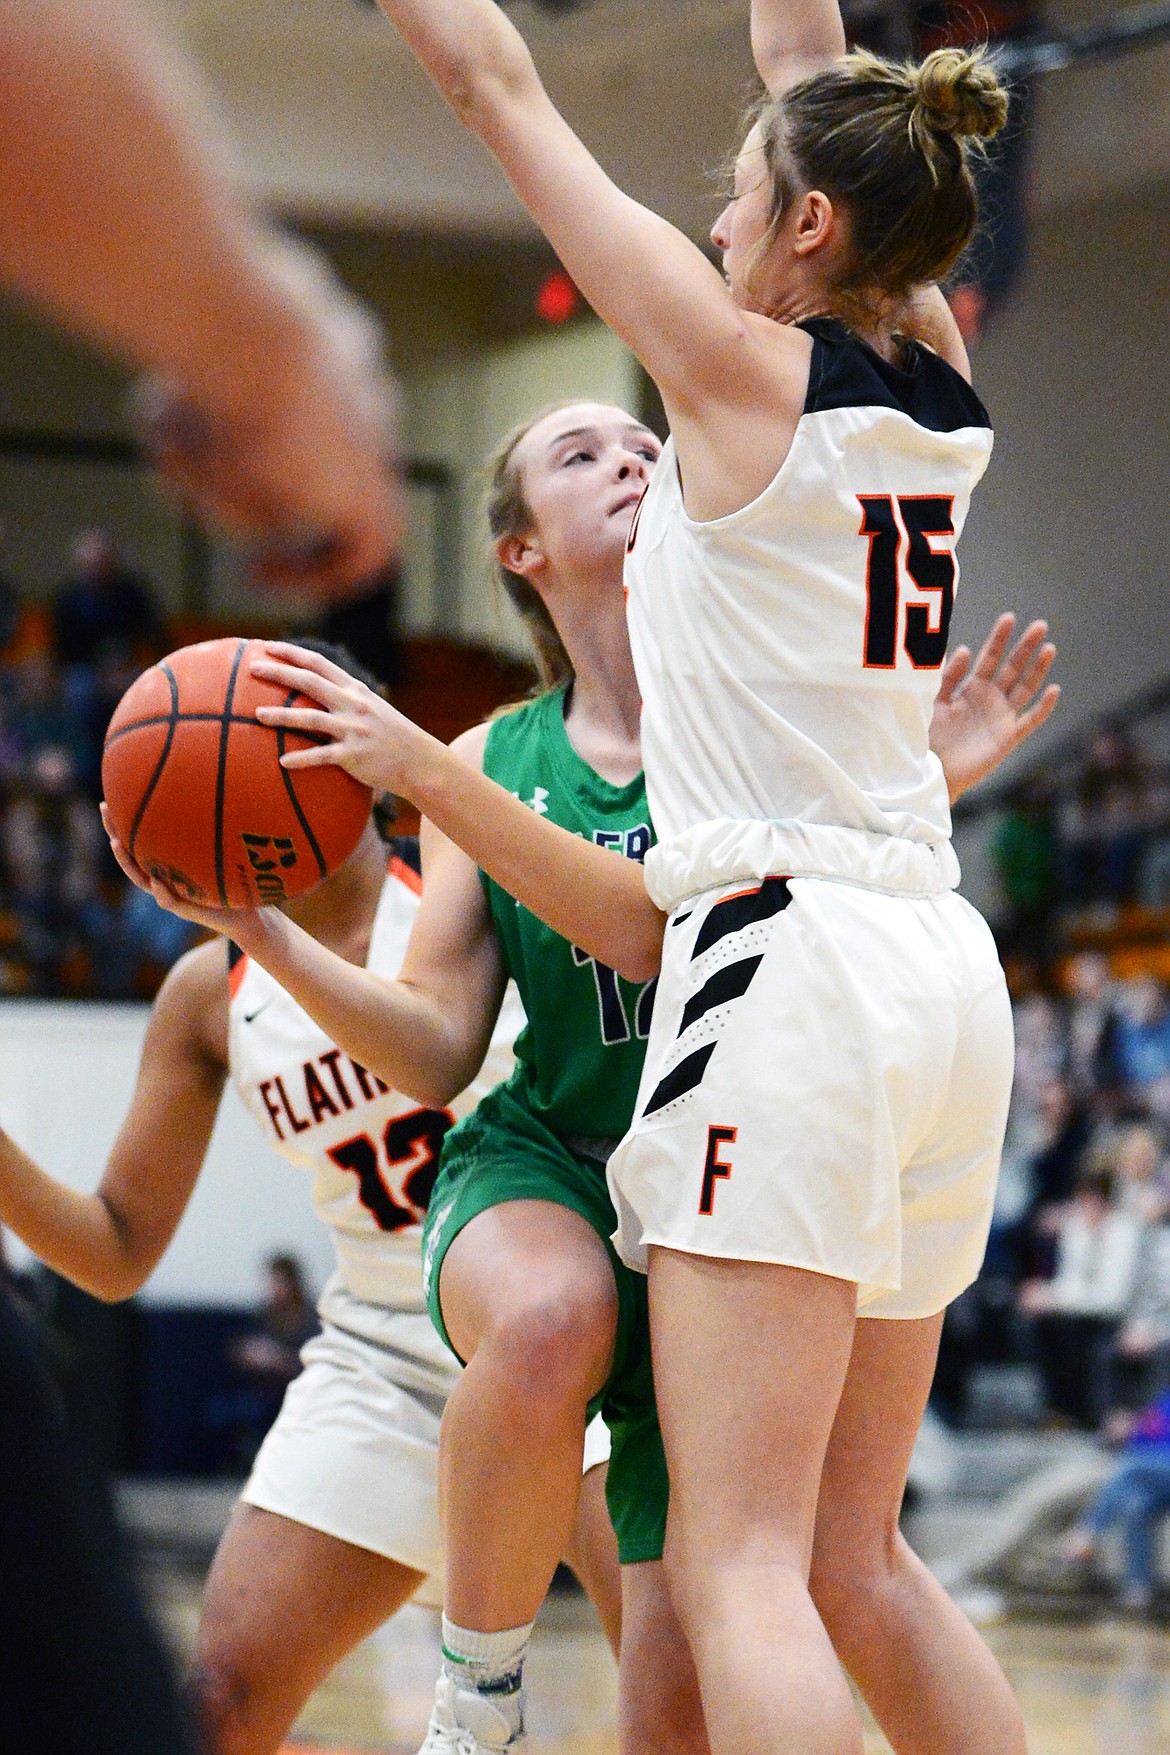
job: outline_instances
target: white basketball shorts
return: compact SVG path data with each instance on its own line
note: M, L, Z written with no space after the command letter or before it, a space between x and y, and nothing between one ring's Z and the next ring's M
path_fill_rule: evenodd
M415 1601L434 1608L442 1605L443 1566L438 1504L438 1447L440 1419L454 1373L435 1370L430 1388L425 1381L437 1339L427 1314L396 1316L399 1348L381 1347L329 1324L302 1349L303 1371L288 1388L278 1417L261 1446L241 1500L397 1562L427 1576L415 1594ZM609 1434L600 1416L587 1428L583 1471L609 1460ZM411 1325L418 1325L417 1346L410 1347Z
M986 1246L1013 1071L1011 1007L990 932L977 912L953 892L927 898L888 894L835 880L772 878L750 888L712 891L678 908L670 920L635 1122L609 1162L609 1181L618 1216L617 1249L630 1266L644 1270L650 1244L708 1256L792 1265L856 1282L865 1315L910 1318L935 1314L975 1278Z

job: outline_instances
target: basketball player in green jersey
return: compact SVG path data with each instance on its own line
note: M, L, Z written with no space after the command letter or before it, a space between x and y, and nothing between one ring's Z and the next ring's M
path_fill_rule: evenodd
M425 1252L430 1306L451 1346L468 1364L444 1420L441 1461L448 1582L445 1662L428 1749L506 1746L520 1713L518 1677L529 1627L560 1553L560 1526L572 1517L587 1407L603 1396L614 1430L616 1479L637 1475L642 1490L613 1504L625 1568L623 1646L655 1645L650 1685L622 1692L622 1746L646 1751L703 1749L685 1644L675 1636L659 1564L666 1495L641 1330L641 1283L614 1260L603 1157L633 1109L649 1006L646 990L587 960L496 886L446 837L424 823L425 895L400 980L389 984L332 957L277 913L198 915L262 963L349 1052L421 1101L440 1103L480 1065L507 975L515 974L530 1015L512 1080L482 1101L473 1121L452 1131L432 1200ZM457 755L520 797L533 814L634 858L650 845L638 740L639 703L625 628L621 564L636 505L659 450L656 438L621 409L577 403L536 418L499 451L488 512L504 580L537 640L549 692L457 740ZM931 733L957 797L1049 714L1055 691L1039 692L1053 657L1039 622L1007 653L1012 621L1002 617L969 676L969 656L954 654Z

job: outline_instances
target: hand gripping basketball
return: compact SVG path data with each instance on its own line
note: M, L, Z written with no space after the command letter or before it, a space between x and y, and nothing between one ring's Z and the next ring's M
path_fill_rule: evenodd
M281 755L281 766L292 772L338 766L373 791L389 791L415 802L428 760L444 747L380 697L323 656L285 643L268 643L263 656L252 659L251 672L258 682L276 686L288 696L308 697L318 705L265 705L257 708L257 716L263 725L313 741Z
M134 866L177 896L204 908L255 908L299 896L335 870L353 852L370 818L370 791L334 765L296 776L280 764L285 751L305 749L305 739L294 730L267 726L258 715L263 704L305 699L253 677L250 660L264 649L259 641L225 639L183 648L144 672L124 695L107 729L102 770L109 828Z

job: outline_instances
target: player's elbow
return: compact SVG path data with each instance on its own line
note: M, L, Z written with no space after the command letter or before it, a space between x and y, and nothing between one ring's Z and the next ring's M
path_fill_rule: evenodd
M540 84L534 65L524 45L518 39L474 48L464 45L450 52L436 76L445 97L466 127L485 137L494 133L507 111L531 97Z
M662 956L662 931L654 926L649 930L639 931L621 945L613 966L620 976L631 983L643 984L657 976L660 972Z
M119 1264L115 1266L103 1267L95 1274L86 1277L82 1287L99 1301L108 1305L116 1305L127 1301L139 1291L147 1278L150 1271L144 1267L140 1270L130 1264Z
M413 1101L429 1109L446 1109L468 1085L478 1069L472 1063L467 1063L466 1077L462 1066L445 1069L441 1072L431 1071L426 1075L410 1081L409 1089L403 1087L404 1093Z

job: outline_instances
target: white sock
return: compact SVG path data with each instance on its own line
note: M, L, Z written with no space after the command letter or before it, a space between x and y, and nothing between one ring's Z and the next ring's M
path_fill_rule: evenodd
M513 1734L518 1734L523 1724L522 1669L534 1623L494 1633L485 1633L457 1626L444 1615L442 1621L442 1653L444 1670L461 1687L486 1695L510 1724Z

